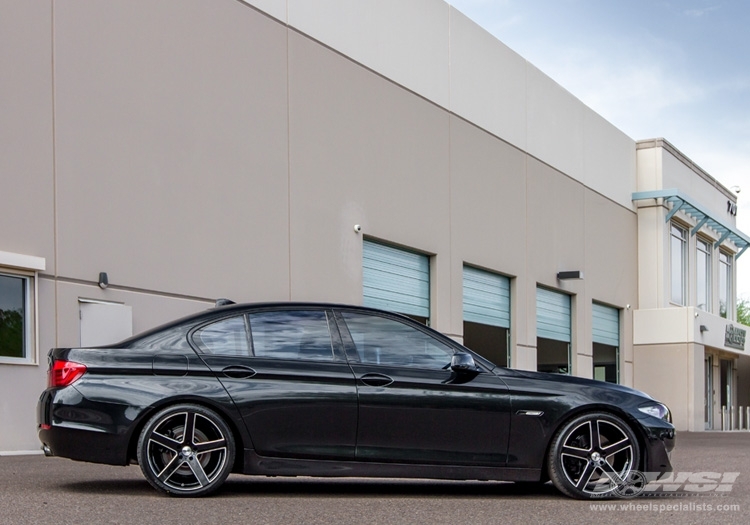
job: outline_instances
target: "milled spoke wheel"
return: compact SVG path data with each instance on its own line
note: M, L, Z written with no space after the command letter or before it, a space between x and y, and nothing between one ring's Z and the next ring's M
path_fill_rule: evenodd
M632 471L638 468L640 457L638 442L630 427L618 417L604 413L592 413L580 416L565 424L553 438L548 459L548 471L553 482L560 491L569 496L582 499L606 498L616 496L628 479Z
M141 432L138 444L138 461L145 476L152 486L171 495L182 496L202 496L214 491L225 481L233 466L235 453L235 445L232 433L222 418L212 411L197 405L183 404L164 409L152 417Z

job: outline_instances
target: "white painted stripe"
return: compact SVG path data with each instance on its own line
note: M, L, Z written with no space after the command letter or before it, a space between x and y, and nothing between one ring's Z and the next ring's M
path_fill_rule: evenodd
M0 456L12 456L35 455L42 455L43 451L40 449L38 450L29 450L7 451L0 451Z

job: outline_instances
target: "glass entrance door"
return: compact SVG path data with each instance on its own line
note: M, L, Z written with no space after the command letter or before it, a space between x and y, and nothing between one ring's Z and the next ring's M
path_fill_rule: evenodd
M704 413L705 429L709 430L713 429L713 356L705 356L704 365Z
M721 386L720 400L723 414L724 412L724 407L726 407L726 418L723 429L731 429L731 423L733 410L732 387L732 361L730 360L720 359L720 378Z

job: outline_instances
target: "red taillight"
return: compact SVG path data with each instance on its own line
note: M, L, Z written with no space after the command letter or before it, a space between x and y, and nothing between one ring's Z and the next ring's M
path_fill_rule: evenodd
M86 371L87 367L84 365L76 362L61 360L56 360L48 372L48 388L64 387L71 384L82 376Z

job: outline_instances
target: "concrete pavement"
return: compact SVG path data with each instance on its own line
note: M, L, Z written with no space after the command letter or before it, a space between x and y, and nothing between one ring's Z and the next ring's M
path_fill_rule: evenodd
M32 524L103 523L110 524L191 524L195 523L302 524L360 523L367 524L439 524L552 523L556 524L647 523L745 524L750 522L750 432L718 433L678 433L678 443L672 459L676 472L668 491L657 496L594 503L574 500L562 496L550 485L526 487L509 483L408 480L285 478L262 478L233 475L215 496L201 499L177 499L160 495L148 485L137 466L117 467L89 464L39 456L0 456L0 524ZM713 487L723 481L720 492Z

